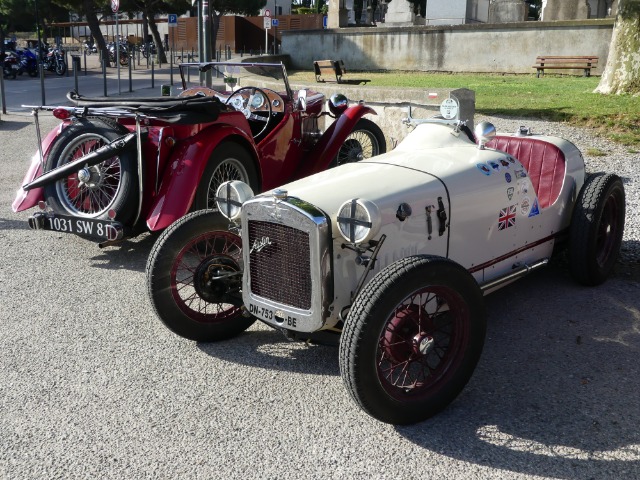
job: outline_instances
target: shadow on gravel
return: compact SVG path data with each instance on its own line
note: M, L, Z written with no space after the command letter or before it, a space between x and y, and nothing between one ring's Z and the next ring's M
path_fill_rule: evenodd
M158 237L157 233L147 233L133 239L126 240L119 244L101 249L96 244L95 248L99 253L91 258L92 266L98 268L113 270L125 269L135 271L144 272L150 251Z
M279 331L270 330L250 330L230 341L211 343L198 343L197 347L203 352L210 356L230 362L264 369L315 375L329 375L336 376L340 375L338 361L338 348L330 346L309 344L301 342L289 342Z
M640 285L615 278L596 288L579 287L570 278L566 270L554 265L487 297L488 315L488 331L482 358L471 380L459 398L442 413L418 425L397 428L398 433L420 447L471 463L526 474L557 478L640 478L640 399L640 311L637 300L640 294Z
M12 120L8 121L5 119L0 121L0 132L17 131L22 129L27 126L33 126L33 122L28 121L16 120Z
M14 219L0 218L0 230L30 230L27 221L20 219Z

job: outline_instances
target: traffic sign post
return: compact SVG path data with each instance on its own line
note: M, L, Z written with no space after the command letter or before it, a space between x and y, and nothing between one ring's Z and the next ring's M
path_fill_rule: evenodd
M174 83L173 78L173 58L175 50L175 30L171 32L171 41L170 64L170 84L172 87ZM168 14L168 27L171 29L177 27L178 19L178 14Z
M271 21L269 9L265 11L265 15L263 18L263 23L265 31L265 53L268 53L268 30L271 29Z

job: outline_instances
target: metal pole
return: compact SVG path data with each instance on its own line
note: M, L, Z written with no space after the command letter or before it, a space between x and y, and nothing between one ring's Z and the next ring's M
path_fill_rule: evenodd
M151 66L151 88L154 88L155 86L154 69L154 64L152 61Z
M170 85L172 86L174 85L173 76L173 60L175 48L175 35L172 35L172 44L170 54L170 81Z
M104 96L107 97L107 85L106 64L108 60L108 59L104 58L102 64L103 76Z
M5 114L7 113L6 106L6 102L4 84L4 74L0 75L0 101L2 113Z
M38 43L38 60L39 70L41 89L41 106L46 104L45 94L44 79L44 67L42 63L43 55L43 51L39 25L38 1L35 0L35 7L36 23Z
M203 30L203 48L204 62L210 62L212 57L211 48L211 34L210 27L209 4L209 0L201 0L202 4ZM205 83L207 87L212 87L212 74L210 69L205 72Z
M133 55L132 57L131 55L130 60L128 63L129 83L129 92L133 92L132 83L132 71Z
M80 57L78 56L76 62L76 58L72 56L74 83L75 90L77 93L79 89L78 86L78 67L80 63Z
M118 20L119 15L116 11L115 16L115 21L116 35L115 39L116 57L117 72L118 86L118 93L121 94L120 71L120 33L119 29Z
M198 13L197 18L197 26L198 32L197 39L198 43L197 47L198 51L198 61L202 62L204 57L203 50L203 16L201 12L200 4L200 0L195 0L194 4L195 3L198 5L197 10ZM203 85L205 78L204 72L199 72L199 84Z

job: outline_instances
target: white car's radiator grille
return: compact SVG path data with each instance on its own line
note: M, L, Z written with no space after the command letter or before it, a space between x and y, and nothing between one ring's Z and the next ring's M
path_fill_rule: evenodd
M311 309L312 287L312 280L310 268L310 257L309 234L305 232L292 227L265 221L248 221L249 240L248 244L252 246L249 255L249 266L251 281L250 289L253 294L278 303L306 310Z

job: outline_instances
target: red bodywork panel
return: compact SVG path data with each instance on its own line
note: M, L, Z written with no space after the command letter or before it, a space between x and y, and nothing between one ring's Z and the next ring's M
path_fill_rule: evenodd
M37 205L39 201L44 200L44 191L43 187L36 188L29 191L23 190L21 186L16 193L16 197L12 204L12 211L17 212L22 211ZM32 158L28 169L21 185L27 184L39 177L42 173L42 167L40 161L40 155L37 151ZM68 122L63 122L56 128L50 131L42 141L42 150L45 160L53 142L64 128L70 123Z
M146 217L146 222L149 230L154 231L163 229L188 212L191 207L199 183L211 155L215 149L223 140L232 139L249 147L252 143L252 137L246 134L246 129L225 122L225 124L210 124L195 135L177 143L161 174L160 189L154 197ZM233 117L239 117L246 122L243 116L234 112ZM252 149L252 154L257 161L257 153Z

